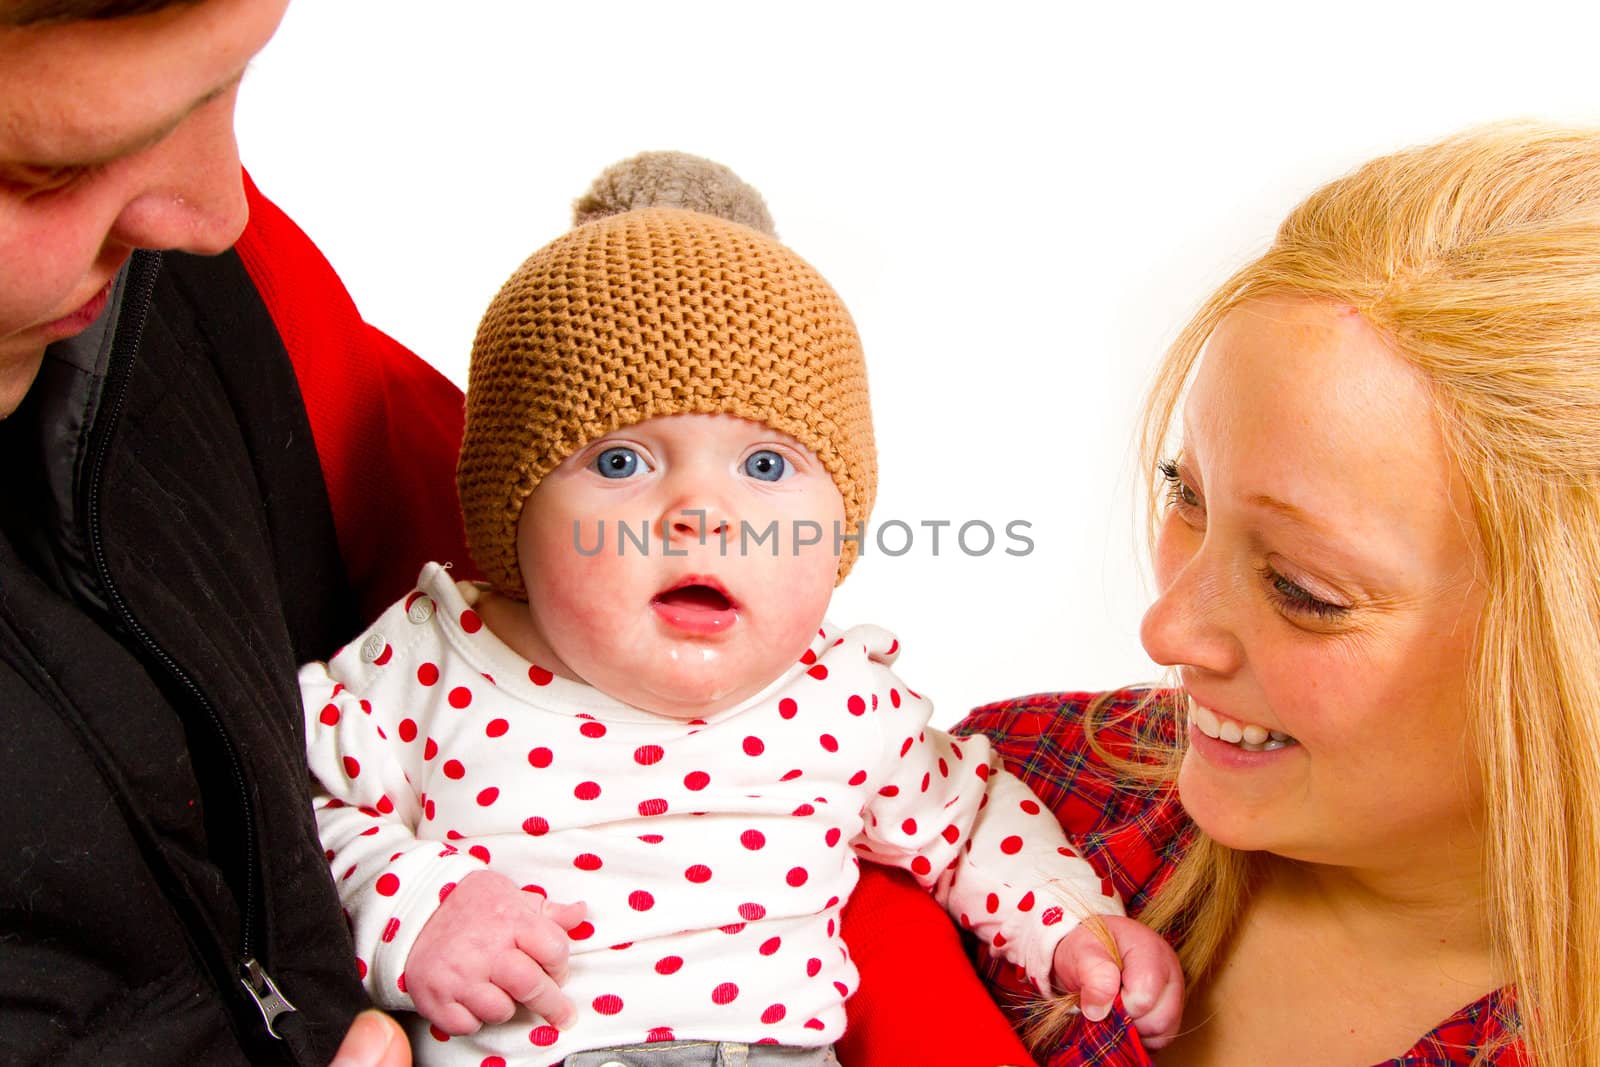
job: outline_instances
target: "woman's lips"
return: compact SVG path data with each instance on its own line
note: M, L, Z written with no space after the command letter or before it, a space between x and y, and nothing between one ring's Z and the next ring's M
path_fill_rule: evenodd
M97 320L103 312L108 301L112 281L108 280L97 293L75 311L46 324L41 328L49 340L58 340L73 336L85 330Z
M658 617L668 625L683 632L698 635L711 635L726 632L738 619L738 609L719 584L708 581L697 581L692 579L680 583L652 598L651 605Z

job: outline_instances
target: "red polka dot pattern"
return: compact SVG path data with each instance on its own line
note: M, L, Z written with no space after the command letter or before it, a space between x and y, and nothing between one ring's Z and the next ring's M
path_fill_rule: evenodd
M909 869L926 886L955 872L949 903L964 925L994 943L1004 922L1014 963L1066 922L1064 911L1033 892L1042 872L1017 866L1024 855L1074 871L1083 864L1057 836L1051 815L1006 776L991 775L985 739L955 741L925 725L929 706L861 654L882 655L887 639L826 634L776 699L726 715L688 721L643 720L564 705L570 690L541 666L510 668L503 647L469 666L452 647L424 639L426 626L391 647L395 671L360 670L373 729L346 715L359 694L311 705L309 719L342 745L319 764L349 775L334 791L352 823L344 841L369 840L397 810L419 811L428 859L464 853L505 872L539 900L584 900L590 915L567 932L575 960L593 954L620 961L618 981L592 980L577 993L590 1021L613 1017L634 1036L667 1041L684 1026L662 1008L687 995L723 1027L769 1026L745 1040L792 1044L843 1019L815 1006L846 996L854 981L836 927L840 900L862 857L872 855ZM399 934L410 870L391 846L353 866L341 842L329 841L330 865L391 909L354 922L359 954L369 961ZM520 1058L558 1059L577 1048L583 1022L572 1035L547 1025L514 1031L546 1055ZM442 590L433 596L440 623L472 637L487 631L480 618ZM659 939L662 929L721 930L717 948ZM508 1049L473 1040L471 1063L520 1062ZM997 781L996 801L973 840L973 821ZM985 872L984 889L962 889L967 866ZM455 882L421 888L443 901ZM514 676L522 669L543 692L537 697ZM399 740L386 747L366 740L385 731ZM518 683L502 690L485 681L491 675Z

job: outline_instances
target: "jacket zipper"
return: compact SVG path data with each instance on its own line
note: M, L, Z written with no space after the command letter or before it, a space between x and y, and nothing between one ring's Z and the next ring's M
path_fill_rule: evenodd
M140 345L160 266L159 252L135 252L114 338L107 386L110 402L97 440L89 471L85 515L89 543L97 576L117 619L188 694L208 718L224 752L240 801L245 839L245 897L243 905L241 951L236 963L238 980L260 1012L269 1035L282 1040L274 1025L280 1016L297 1011L271 979L252 951L258 919L257 889L260 876L253 805L236 748L212 703L169 653L162 648L134 616L111 575L101 532L101 494L110 438L120 418L132 372L133 360Z

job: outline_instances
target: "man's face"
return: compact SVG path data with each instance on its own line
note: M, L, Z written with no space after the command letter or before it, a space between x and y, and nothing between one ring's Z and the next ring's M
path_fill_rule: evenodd
M108 283L135 247L214 254L230 247L247 221L232 120L239 80L249 59L266 44L281 19L287 0L204 0L143 16L0 29L0 418L14 410L31 385L46 344L84 330L102 311Z

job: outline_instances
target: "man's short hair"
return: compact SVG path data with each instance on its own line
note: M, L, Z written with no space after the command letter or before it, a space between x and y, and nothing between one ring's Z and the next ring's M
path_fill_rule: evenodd
M191 4L198 0L14 0L0 5L0 27L19 27L39 23L100 19L112 19L155 12L166 8Z

